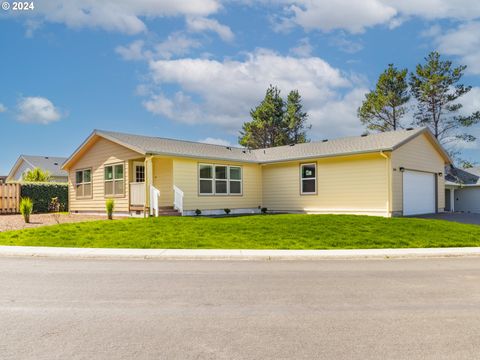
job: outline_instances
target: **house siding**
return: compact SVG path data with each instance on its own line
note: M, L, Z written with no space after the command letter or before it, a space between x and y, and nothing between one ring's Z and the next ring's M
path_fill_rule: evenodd
M173 160L170 158L153 158L153 183L156 188L160 190L159 206L173 206L173 196L174 198L173 189Z
M173 161L173 178L174 184L184 192L184 210L191 211L196 209L207 210L220 210L225 208L236 209L247 209L258 208L262 203L262 192L261 167L257 164L249 164L234 162L175 158ZM242 167L243 181L243 195L199 195L198 190L198 166L200 163L224 165L234 165Z
M443 158L427 137L426 135L422 134L393 151L391 159L392 167L392 211L396 214L400 215L403 211L403 173L399 170L402 167L408 170L413 170L429 172L435 174L444 173L445 162ZM443 176L437 176L437 205L438 211L443 211L445 206L445 189Z
M263 205L272 211L298 211L310 213L343 213L380 215L387 216L388 188L389 184L387 174L387 160L378 153L373 154L345 157L327 158L305 161L300 161L263 166ZM317 162L317 194L311 195L300 195L300 164Z
M129 212L129 198L130 160L139 158L140 154L126 148L103 138L100 138L86 150L76 163L73 164L69 170L69 176L68 180L69 190L69 205L70 211L77 212L105 212L104 179L104 166L117 163L124 163L124 177L125 195L120 197L114 197L115 201L115 212ZM92 168L92 197L84 199L77 199L74 186L75 184L75 174L76 170L85 169Z

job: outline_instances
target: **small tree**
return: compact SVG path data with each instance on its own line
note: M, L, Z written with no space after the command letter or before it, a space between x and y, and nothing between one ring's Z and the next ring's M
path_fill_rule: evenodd
M466 116L457 114L463 105L456 101L471 90L471 86L466 86L459 83L467 66L462 65L457 67L452 67L452 62L447 60L442 60L438 52L431 52L425 59L425 64L417 64L416 71L410 75L410 85L412 93L417 102L417 111L415 114L415 125L428 126L436 138L444 145L449 144L456 140L471 142L477 139L473 136L463 130L480 121L480 110Z
M107 216L109 220L112 220L113 218L113 213L115 206L115 204L114 199L107 199L106 202L106 206Z
M45 170L45 171L38 167L35 167L34 169L26 171L22 176L22 180L26 182L47 182L51 180L51 176L50 172Z
M22 215L26 224L30 222L30 216L33 210L33 203L31 199L27 197L23 198L22 197L20 204L20 212Z
M231 209L227 208L225 208L224 211L226 215L229 215L231 211Z
M407 69L399 70L392 64L389 64L387 69L379 76L375 89L365 95L365 99L357 112L360 121L370 130L384 132L402 128L401 121L407 110L406 105L410 98L408 93L407 74Z

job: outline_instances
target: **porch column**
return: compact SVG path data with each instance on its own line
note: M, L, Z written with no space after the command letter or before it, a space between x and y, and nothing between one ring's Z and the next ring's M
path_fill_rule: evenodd
M452 187L450 190L450 211L453 212L455 211L455 198L454 193L455 189Z
M152 162L153 157L151 156L146 156L145 161L145 193L146 191L145 200L145 205L148 210L148 215L150 212L150 187L153 183L153 160ZM143 213L147 216L147 210Z

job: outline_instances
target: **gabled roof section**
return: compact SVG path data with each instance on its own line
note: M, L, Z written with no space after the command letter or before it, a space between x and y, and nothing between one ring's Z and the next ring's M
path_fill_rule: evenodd
M62 165L67 158L63 157L44 156L30 155L20 155L16 162L9 173L8 178L13 177L19 166L24 162L32 169L37 167L47 171L54 177L64 177L68 176L68 173L62 169Z
M476 167L465 169L460 169L451 167L447 172L445 176L445 180L451 183L462 185L480 185L480 167Z
M409 130L402 130L329 140L263 149L250 150L243 148L164 138L138 135L100 130L95 130L90 136L74 153L64 164L64 168L68 168L69 164L81 153L83 148L96 138L101 137L122 145L141 154L161 155L182 157L257 163L263 164L324 157L343 156L384 151L392 151L421 134L426 134L430 141L444 158L446 163L451 163L449 156L427 128L418 128Z
M196 157L252 162L256 162L257 160L253 152L243 148L209 144L203 143L165 138L145 136L106 131L96 130L97 134L112 140L116 139L118 143L123 144L140 149L145 153L149 154L178 156L187 157Z

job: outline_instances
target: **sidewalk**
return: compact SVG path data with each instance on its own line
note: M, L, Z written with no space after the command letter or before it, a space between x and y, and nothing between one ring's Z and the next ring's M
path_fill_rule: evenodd
M270 260L314 260L337 259L367 259L410 258L467 257L480 256L480 247L458 248L380 249L325 250L229 250L213 249L209 250L197 249L120 249L98 248L75 248L41 247L5 246L0 246L0 257L38 257L61 258L100 259L133 259L178 260L257 260L261 261Z

